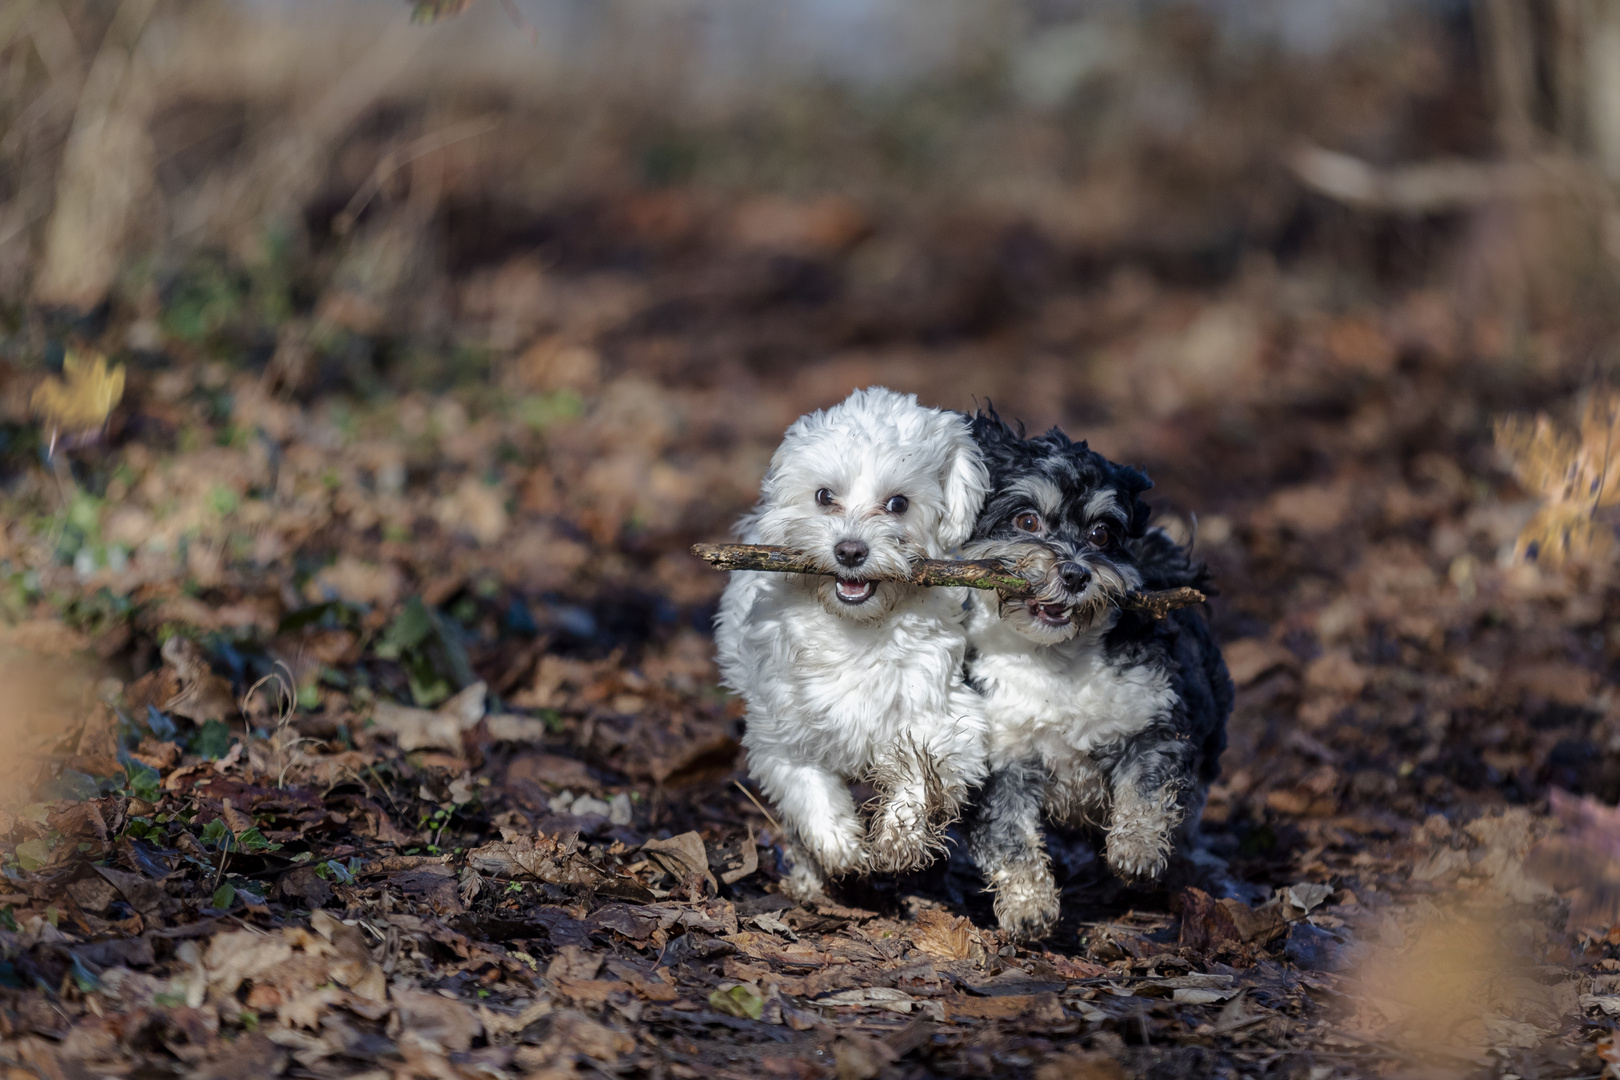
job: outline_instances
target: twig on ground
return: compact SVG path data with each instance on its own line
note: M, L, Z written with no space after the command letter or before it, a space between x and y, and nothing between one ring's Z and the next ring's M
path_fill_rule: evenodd
M739 781L734 781L736 786L761 812L777 833L781 834L781 827L773 815L751 791Z
M907 578L886 578L922 586L991 589L1010 595L1023 595L1032 591L1033 583L1008 571L1001 563L991 560L918 560L912 564L912 572ZM794 573L824 575L825 571L804 556L787 548L770 545L721 544L695 544L690 551L719 569ZM1130 594L1122 603L1126 608L1145 612L1155 619L1165 618L1172 610L1205 602L1206 595L1197 589L1183 587Z

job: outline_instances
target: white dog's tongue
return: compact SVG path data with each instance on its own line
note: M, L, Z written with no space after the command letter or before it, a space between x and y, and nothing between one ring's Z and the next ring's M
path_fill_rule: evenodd
M875 590L875 583L870 581L849 581L837 579L837 591L840 599L851 602L860 602L869 598Z

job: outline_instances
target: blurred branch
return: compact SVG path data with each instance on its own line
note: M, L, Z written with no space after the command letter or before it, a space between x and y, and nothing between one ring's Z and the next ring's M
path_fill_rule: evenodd
M500 122L499 118L487 116L458 122L419 138L404 147L391 150L381 158L368 178L357 190L347 205L333 220L332 229L339 236L345 235L351 230L361 214L387 179L401 168L429 154L459 142L479 136L498 127Z
M1573 160L1551 159L1535 162L1490 163L1457 159L1380 169L1356 157L1314 146L1297 149L1288 162L1293 172L1310 190L1361 209L1412 214L1428 214L1470 209L1496 200L1525 198L1569 181L1572 171L1582 175L1588 170Z

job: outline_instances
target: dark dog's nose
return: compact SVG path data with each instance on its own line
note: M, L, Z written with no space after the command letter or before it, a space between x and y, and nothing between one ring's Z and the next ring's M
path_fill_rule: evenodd
M1075 562L1065 562L1059 566L1058 573L1061 581L1070 592L1079 592L1087 586L1091 578L1091 571L1083 565Z
M869 553L867 545L859 541L846 540L838 543L834 549L836 561L845 567L854 568L864 563Z

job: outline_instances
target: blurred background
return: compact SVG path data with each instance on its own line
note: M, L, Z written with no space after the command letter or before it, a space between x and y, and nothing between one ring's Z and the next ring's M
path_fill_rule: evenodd
M691 828L715 840L767 824L737 790L739 705L715 685L709 622L724 578L686 554L690 543L725 539L791 420L873 382L1069 433L1152 474L1157 518L1211 562L1221 592L1209 609L1240 692L1222 778L1210 795L1205 836L1256 900L1290 888L1288 943L1185 899L1180 946L1221 940L1231 962L1344 972L1377 945L1359 1039L1425 1045L1473 1015L1468 1054L1493 1046L1531 1077L1544 1042L1573 1063L1620 1013L1620 895L1608 886L1620 822L1586 805L1546 863L1573 909L1522 873L1522 856L1553 827L1551 790L1620 799L1620 663L1611 470L1620 410L1609 390L1620 355L1620 0L204 0L10 0L0 5L0 686L0 831L16 846L5 875L73 866L72 829L28 800L84 798L138 782L142 800L207 769L342 794L363 766L404 822L471 848L500 824L606 829L610 797L629 841ZM1528 992L1479 993L1500 959L1466 918L1433 946L1463 977L1432 995L1403 959L1448 887L1535 914L1512 961L1538 964ZM1112 920L1134 903L1169 928L1168 897L1121 896L1088 845L1055 845L1073 918ZM1113 922L1069 925L1055 946L1106 961L1157 956ZM992 925L977 879L961 860L932 894ZM248 688L280 670L294 683L291 704ZM410 731L448 715L439 744ZM37 879L33 907L61 902Z
M1310 814L1340 798L1394 799L1415 820L1457 798L1533 800L1550 784L1620 795L1606 681L1620 644L1610 632L1606 525L1549 560L1522 533L1557 486L1518 481L1492 437L1493 417L1540 410L1569 427L1611 376L1620 321L1620 4L1610 0L1423 0L1163 3L1092 0L816 0L13 0L0 11L0 604L12 633L91 649L123 681L157 668L159 642L178 627L203 638L238 692L280 658L296 665L307 710L363 710L377 694L432 705L478 676L515 707L553 704L570 663L609 663L709 693L708 622L722 579L685 554L692 541L723 539L792 418L878 382L963 410L985 402L1039 430L1055 423L1155 475L1161 520L1198 543L1223 583L1215 617L1246 695L1214 820ZM126 379L105 427L62 432L36 391L78 355L103 355ZM435 652L375 640L410 600L454 642ZM1245 767L1270 750L1296 755L1281 771Z

